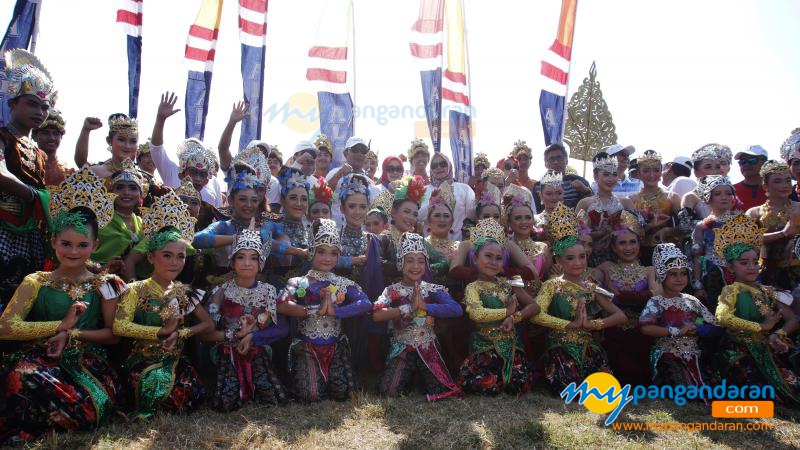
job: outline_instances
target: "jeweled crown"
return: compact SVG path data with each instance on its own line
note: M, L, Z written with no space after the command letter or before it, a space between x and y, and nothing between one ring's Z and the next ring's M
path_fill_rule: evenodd
M51 196L49 206L50 215L54 218L62 211L68 211L77 207L85 207L93 211L97 219L98 227L102 229L111 222L114 212L114 200L116 195L108 192L103 179L98 177L87 165L69 175L56 187L50 187Z

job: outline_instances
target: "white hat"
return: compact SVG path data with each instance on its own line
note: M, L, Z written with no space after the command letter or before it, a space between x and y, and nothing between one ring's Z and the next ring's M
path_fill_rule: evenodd
M768 152L764 148L759 145L752 145L745 150L738 152L733 158L737 160L746 155L757 156L762 156L768 160Z
M302 152L307 151L312 152L316 157L317 151L315 146L309 141L300 141L295 147L294 154L296 155Z
M347 140L345 145L345 149L349 149L354 147L357 145L362 145L366 147L368 147L367 143L361 138L353 136L354 137L351 137Z
M635 147L630 145L628 146L624 146L620 144L614 144L603 149L609 156L613 156L620 152L625 151L626 155L631 156L635 151Z
M673 164L677 164L685 167L690 170L692 170L692 166L690 158L683 156L677 156L671 161Z

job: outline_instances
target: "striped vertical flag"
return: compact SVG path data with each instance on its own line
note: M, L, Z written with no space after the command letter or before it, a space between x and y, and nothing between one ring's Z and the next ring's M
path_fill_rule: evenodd
M268 0L239 0L239 33L241 45L241 71L242 75L244 100L249 106L248 116L242 121L239 144L239 150L244 149L252 140L261 138L264 75L265 65L265 48L266 40Z
M189 67L186 92L185 104L186 124L185 137L203 139L206 115L207 115L216 44L218 36L223 0L203 0L195 21L189 30L185 52L185 58Z
M34 51L36 36L38 33L38 18L41 6L39 0L17 0L11 18L9 25L0 45L0 55L9 50L19 48ZM3 126L10 121L10 111L7 104L7 86L4 68L5 64L3 58L0 56L0 126Z
M442 95L444 110L448 112L450 144L453 157L454 170L457 175L458 181L466 182L472 173L472 161L471 114L470 92L467 78L469 70L464 9L463 0L445 0L444 10L446 47L446 65L442 80Z
M555 40L542 59L541 68L541 74L543 78L543 86L540 96L539 102L541 118L546 145L562 142L563 132L565 100L567 92L572 46L577 5L577 0L562 0L562 4L557 35Z
M117 11L116 22L121 24L126 33L127 37L128 75L129 93L129 116L135 118L138 116L138 101L140 85L141 65L142 37L143 0L122 0L119 8Z
M348 82L348 73L350 69L349 51L352 35L352 0L327 0L320 16L315 41L308 53L309 60L306 77L317 90L319 109L320 128L322 133L328 136L334 149L331 169L344 164L343 150L347 139L353 135L354 128L353 115L353 103L351 95L351 88Z
M444 0L420 0L419 16L413 25L410 46L411 53L419 65L424 105L430 135L434 151L439 152L441 148L442 71L444 8Z

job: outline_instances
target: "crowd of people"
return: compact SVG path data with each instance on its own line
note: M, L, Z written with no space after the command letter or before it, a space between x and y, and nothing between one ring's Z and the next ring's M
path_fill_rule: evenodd
M57 154L66 125L55 107L56 90L46 69L34 55L18 49L5 54L11 120L0 131L0 339L2 343L0 442L26 441L48 430L84 430L99 426L115 414L145 419L159 413L187 413L203 405L230 412L251 401L262 405L347 399L364 388L392 398L422 390L429 401L472 395L523 394L539 383L555 393L597 371L613 373L621 383L702 386L726 378L728 384L773 386L783 405L800 403L796 346L800 268L798 180L800 173L800 128L791 133L774 160L758 145L733 154L725 145L711 144L666 163L658 152L616 144L600 150L593 160L592 184L568 166L569 150L557 143L542 149L545 174L537 181L528 175L536 153L523 141L516 141L507 156L493 166L484 154L476 154L469 183L455 182L451 159L416 139L405 154L385 157L381 163L366 141L354 136L346 142L343 166L332 168L333 148L326 136L298 144L286 159L277 146L256 140L235 156L229 148L233 131L248 111L245 103L235 103L216 149L194 138L171 144L164 141L164 123L177 112L175 94L163 94L149 141L143 144L137 121L123 114L85 119L75 149L76 170L62 163ZM90 133L107 125L108 160L88 163ZM727 176L734 161L745 179L734 185Z

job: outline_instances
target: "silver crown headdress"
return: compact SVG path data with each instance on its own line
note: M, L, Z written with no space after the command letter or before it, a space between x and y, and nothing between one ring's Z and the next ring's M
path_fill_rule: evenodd
M50 74L39 59L33 54L23 49L15 49L5 52L4 57L5 67L6 91L10 100L24 95L34 95L42 101L47 103L52 107L56 101L57 94Z
M695 164L703 160L714 160L720 157L716 149L713 145L704 145L704 146L694 151L691 156L691 159L694 165Z
M594 163L594 168L600 171L611 172L616 172L618 169L618 162L616 157L602 157L597 159Z
M316 247L323 245L335 247L341 250L339 233L336 224L336 222L330 219L316 219L320 222L317 230L313 237L313 241L310 249L309 250L309 256L313 257Z
M551 171L553 170L548 170L541 178L540 182L543 186L547 186L561 188L563 183L563 174L559 172Z
M682 251L673 243L663 243L656 246L653 256L653 261L658 281L663 283L670 269L689 269L689 264L688 259Z
M428 255L425 245L424 238L418 234L409 232L404 232L400 238L400 247L397 252L397 269L402 271L404 258L407 254L418 253L422 253L425 257L427 261Z
M705 203L709 202L712 193L714 189L720 186L734 186L728 177L720 175L709 175L701 178L699 185L697 189L701 198Z
M268 189L271 181L271 173L269 168L268 161L260 147L261 143L257 141L258 143L250 146L238 153L231 163L232 166L238 163L245 163L255 171L255 175L266 189Z
M254 250L259 254L259 268L262 269L266 259L269 255L271 248L271 239L263 243L259 228L255 226L255 218L251 218L250 227L243 230L237 235L230 255L229 260L232 264L235 254L241 250L247 249Z

